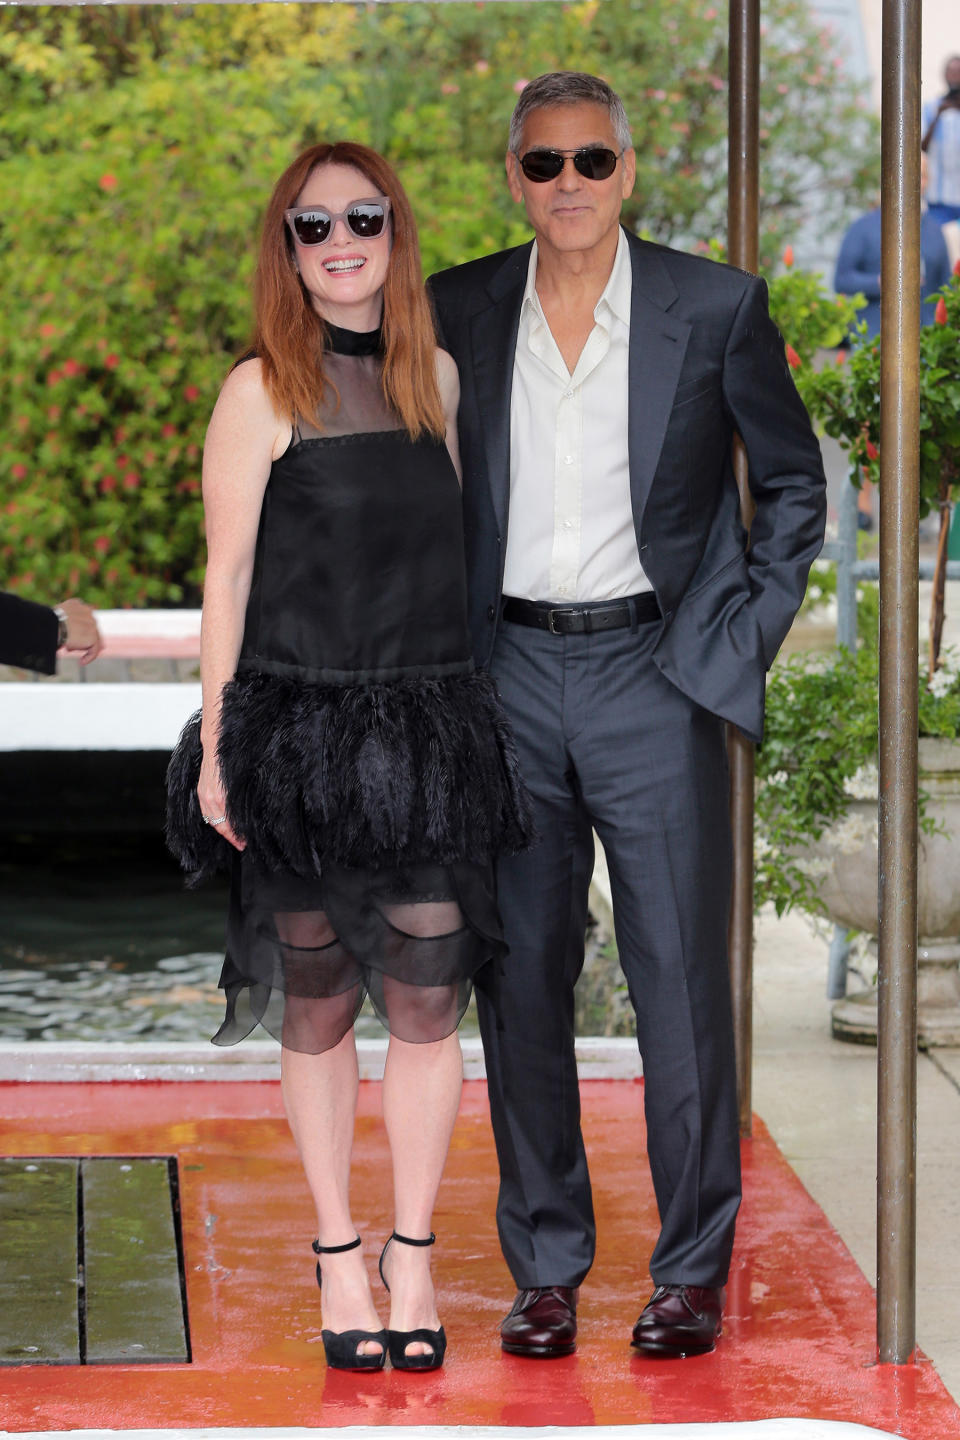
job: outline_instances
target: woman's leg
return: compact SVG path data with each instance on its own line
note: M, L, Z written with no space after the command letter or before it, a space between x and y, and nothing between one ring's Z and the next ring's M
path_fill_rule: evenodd
M318 1238L321 1245L347 1244L357 1234L349 1206L349 1177L359 1079L355 1043L351 1029L335 1047L316 1055L282 1048L282 1091L286 1112L316 1208ZM325 1327L335 1332L351 1329L379 1331L382 1327L373 1302L360 1248L348 1252L320 1257L323 1277L322 1306ZM358 1349L361 1354L377 1353L382 1347L378 1343L363 1342ZM288 999L287 1006L313 1003Z
M456 1032L439 1041L414 1044L390 1037L383 1084L383 1113L391 1150L395 1201L394 1229L401 1235L424 1239L430 1234L433 1209L459 1105L462 1080L462 1057ZM440 1328L430 1270L431 1249L394 1243L389 1246L383 1268L391 1289L390 1329L401 1331ZM429 1353L430 1346L418 1342L407 1346L407 1354Z

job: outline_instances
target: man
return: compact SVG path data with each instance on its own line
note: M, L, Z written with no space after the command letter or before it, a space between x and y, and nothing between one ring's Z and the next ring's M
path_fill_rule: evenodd
M876 336L880 331L882 233L880 208L876 207L855 219L844 235L836 265L834 288L840 294L863 294L868 304L858 312L855 324L866 321L868 339ZM937 291L950 280L952 271L942 224L933 218L925 204L921 219L921 325L932 325L935 321ZM921 196L927 191L929 169L926 156L921 156Z
M719 1328L740 1189L738 1126L726 943L730 854L724 720L760 737L765 674L804 594L806 573L823 540L824 484L818 445L794 388L760 280L735 270L638 240L619 228L620 207L634 184L635 158L623 105L603 81L571 72L538 77L524 89L513 116L506 167L511 194L526 207L536 242L434 276L431 285L442 333L458 364L471 623L478 663L492 669L515 728L522 766L534 798L539 844L501 866L499 894L511 953L477 990L500 1172L500 1242L520 1292L500 1331L504 1350L533 1357L568 1354L575 1348L577 1291L593 1260L595 1227L581 1131L573 1026L573 988L581 967L595 827L608 857L619 953L637 1018L650 1162L662 1227L650 1264L655 1290L632 1333L635 1347L676 1356L712 1350ZM729 452L735 428L747 444L756 510L748 556Z
M0 662L48 674L55 673L57 650L61 648L83 652L80 658L82 664L89 664L101 650L102 641L93 612L86 603L74 598L64 600L58 607L50 607L25 600L8 592L0 592Z
M920 146L929 159L930 173L927 199L930 216L942 226L960 220L960 54L948 59L945 67L946 95L924 105L922 124L924 133Z

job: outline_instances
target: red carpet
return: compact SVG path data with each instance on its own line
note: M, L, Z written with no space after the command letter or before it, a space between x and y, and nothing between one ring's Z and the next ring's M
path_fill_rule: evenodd
M311 1252L312 1210L274 1083L23 1084L2 1087L2 1153L13 1155L175 1154L179 1159L193 1364L180 1366L4 1367L0 1373L0 1422L7 1430L390 1424L574 1425L744 1421L787 1415L854 1422L918 1440L958 1440L960 1413L928 1361L896 1368L875 1364L874 1296L844 1246L760 1125L744 1149L745 1191L723 1338L714 1355L680 1361L641 1360L628 1347L629 1331L649 1290L646 1266L657 1228L652 1191L642 1154L642 1086L632 1081L588 1081L583 1084L584 1122L594 1181L599 1237L598 1259L580 1299L580 1349L569 1359L536 1362L501 1355L495 1330L514 1293L499 1253L494 1224L495 1164L483 1083L468 1082L434 1225L441 1314L449 1337L448 1364L432 1375L326 1373ZM390 1227L386 1149L379 1117L379 1085L362 1084L354 1177L355 1217L366 1238L371 1266Z

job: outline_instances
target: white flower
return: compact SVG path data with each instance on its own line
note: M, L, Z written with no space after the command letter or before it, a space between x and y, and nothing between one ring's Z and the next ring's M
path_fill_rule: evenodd
M846 781L844 788L845 793L855 800L876 800L878 793L878 769L876 763L868 762L860 767L850 779Z
M957 677L944 667L937 670L927 684L929 691L935 698L941 698L951 691L956 683Z

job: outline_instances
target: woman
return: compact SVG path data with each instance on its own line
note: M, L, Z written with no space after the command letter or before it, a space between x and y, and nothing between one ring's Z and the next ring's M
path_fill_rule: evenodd
M530 819L510 740L489 677L473 673L468 641L455 421L459 387L454 361L436 346L410 205L391 167L365 146L342 142L305 150L280 178L267 209L255 286L254 352L230 372L213 412L204 453L203 491L208 545L201 650L203 708L185 732L170 767L168 828L174 852L197 878L233 853L227 954L221 979L228 1011L215 1043L235 1043L260 1022L281 1040L284 1104L317 1209L317 1280L322 1281L326 1362L338 1368L375 1368L436 1368L446 1349L430 1276L431 1215L458 1105L462 1071L457 1030L477 969L504 953L491 866L498 850L527 844ZM382 1099L394 1181L394 1231L381 1253L380 1272L390 1293L389 1329L383 1329L371 1295L347 1196L358 1074L352 1026L365 992L390 1030Z

